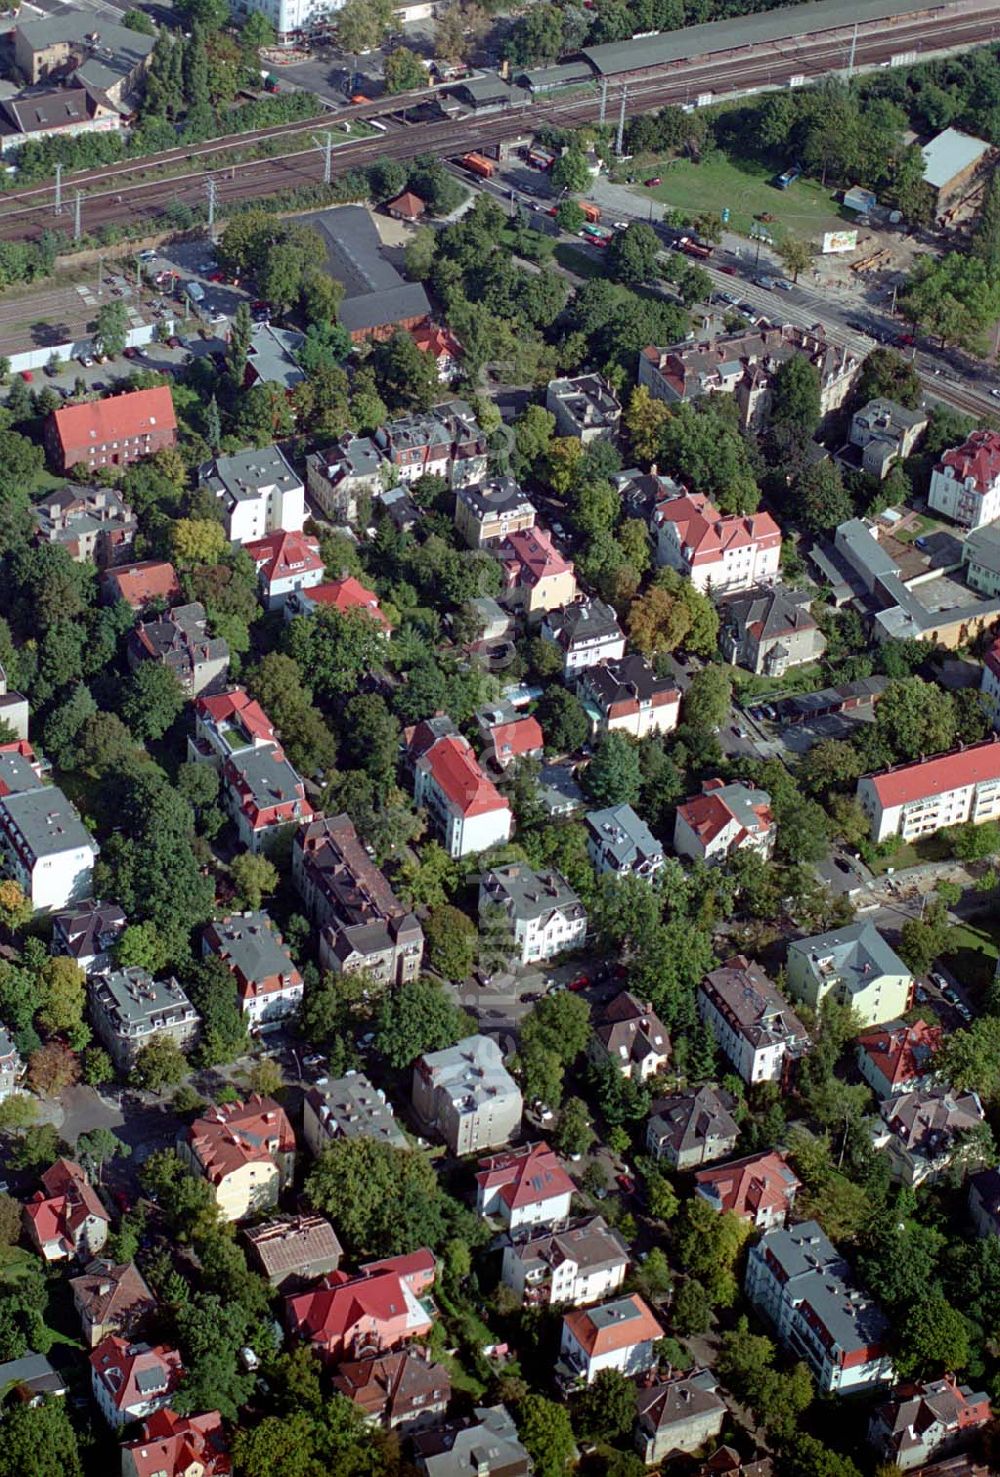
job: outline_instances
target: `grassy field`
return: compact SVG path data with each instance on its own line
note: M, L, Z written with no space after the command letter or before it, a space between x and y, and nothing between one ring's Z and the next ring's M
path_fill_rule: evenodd
M974 923L963 922L953 926L950 931L947 951L942 956L943 961L960 983L984 989L993 976L1000 953L1000 919L987 917Z
M777 240L789 235L816 242L826 230L842 229L848 217L841 214L830 191L802 177L786 191L779 191L771 182L774 174L751 161L735 161L719 153L702 163L670 158L643 166L645 177L661 176L663 183L649 191L637 183L635 192L646 201L651 197L686 214L730 210L729 229L747 236L755 214L772 213L776 219L766 227Z
M939 832L922 838L914 843L906 842L887 855L867 863L875 876L885 875L891 868L894 873L923 864L948 860L952 855L951 848L943 834Z
M565 242L560 242L555 249L555 260L566 270L582 278L604 277L605 273L601 262L580 249Z
M901 542L908 543L926 535L930 532L943 526L938 521L920 513L903 529L893 529L893 536Z

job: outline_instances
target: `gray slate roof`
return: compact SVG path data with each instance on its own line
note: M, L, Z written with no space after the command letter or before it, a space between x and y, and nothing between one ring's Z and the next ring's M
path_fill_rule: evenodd
M634 865L637 859L643 860L662 855L663 848L646 824L629 804L624 803L601 810L588 812L585 817L585 823L595 841L615 858L619 869Z
M514 919L533 920L543 918L556 911L562 911L575 919L583 915L584 910L577 895L559 872L553 869L537 871L525 863L516 862L488 870L482 877L482 887L489 901L503 906Z
M851 1267L840 1255L814 1219L779 1230L765 1232L754 1253L774 1258L785 1276L785 1295L796 1303L807 1302L840 1348L846 1353L883 1343L889 1334L889 1321L875 1302L857 1287Z
M222 956L229 967L249 981L260 983L276 975L291 976L297 972L295 964L266 911L261 910L228 917L208 925L206 936L214 951Z
M869 919L823 934L790 941L787 953L807 956L812 962L815 971L829 960L829 968L824 968L824 977L836 979L852 993L865 988L872 979L884 975L908 975L909 971Z
M339 321L349 333L364 331L406 320L431 315L431 306L424 288L420 283L400 283L387 289L343 300L338 310Z
M8 816L36 859L86 847L96 856L99 849L96 842L82 822L76 809L58 787L42 786L36 789L0 798L0 807Z
M216 458L198 468L199 482L225 501L228 508L257 498L262 487L276 486L285 491L301 486L301 480L292 469L279 447L273 445L260 449L254 449Z

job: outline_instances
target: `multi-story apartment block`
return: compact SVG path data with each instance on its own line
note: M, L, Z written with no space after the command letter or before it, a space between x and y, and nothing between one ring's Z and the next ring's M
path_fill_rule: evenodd
M251 911L214 921L205 928L202 941L203 954L219 956L233 975L240 1010L252 1030L276 1027L299 1009L303 996L303 979L279 933L265 911Z
M848 445L838 456L846 465L883 481L894 462L909 457L928 424L928 413L921 409L909 409L888 398L877 397L853 414L849 432Z
M654 1367L658 1361L653 1347L663 1335L663 1330L646 1303L639 1295L633 1294L592 1308L580 1309L564 1315L557 1372L567 1384L592 1384L602 1370L613 1369L626 1376L638 1375Z
M639 355L638 378L654 397L670 405L695 400L706 394L733 394L739 409L742 429L758 431L765 425L772 401L774 377L781 363L798 354L815 366L819 377L821 415L825 416L842 405L853 388L862 363L853 350L828 343L822 334L788 324L749 330L704 341L692 341L664 348L648 346Z
M223 513L227 535L233 543L244 544L280 530L301 532L305 518L304 486L279 448L272 446L218 457L198 468L199 484L217 497Z
M756 674L777 677L783 675L788 668L818 660L825 650L826 641L810 611L807 599L795 598L782 585L771 588L757 588L726 597L720 604L721 629L719 643L724 656L734 665L739 665Z
M476 550L497 543L511 534L535 527L536 509L513 477L503 477L459 488L456 493L454 519L456 530L467 546Z
M546 612L568 604L576 598L577 588L574 565L556 549L549 532L539 525L509 534L494 548L502 563L506 593L501 597L510 608L521 610L529 621L544 616Z
M970 532L963 544L961 552L964 582L971 588L993 600L1000 596L1000 528L990 523Z
M56 544L64 548L75 562L93 561L101 569L126 562L131 556L138 524L135 514L116 489L96 486L69 486L34 503L35 542Z
M124 912L118 904L87 898L74 906L60 911L53 916L53 952L69 955L87 974L105 971L112 967L112 951L127 922Z
M857 798L870 823L872 839L877 843L897 834L906 842L946 827L1000 820L1000 738L994 738L858 779Z
M636 1448L648 1466L657 1465L679 1452L694 1452L719 1435L728 1415L728 1406L718 1391L716 1379L708 1370L702 1369L687 1373L678 1373L664 1382L647 1384L637 1392L637 1422L634 1438ZM739 1477L734 1469L718 1466L717 1471Z
M482 771L468 741L454 730L448 719L420 723L406 733L407 757L413 771L415 803L425 806L450 856L461 857L509 840L512 822L510 806Z
M820 935L790 941L787 950L786 973L789 992L817 1012L827 997L852 1009L864 1027L874 1026L903 1015L909 1007L913 986L911 973L870 921L863 921Z
M586 937L587 914L578 897L562 875L554 870L538 871L520 861L485 871L480 880L479 911L481 917L493 908L501 908L512 934L515 953L522 965L547 960L566 950L580 946Z
M39 783L35 787L0 796L0 857L4 871L19 883L35 911L49 912L67 907L91 896L93 868L99 849L73 805L58 788Z
M759 1311L769 1320L792 1355L806 1360L822 1394L837 1394L872 1389L891 1382L895 1376L888 1348L889 1324L879 1306L855 1283L851 1269L815 1221L805 1221L792 1227L767 1231L749 1251L744 1290Z
M928 499L928 507L971 529L977 529L1000 519L1000 433L978 428L959 446L945 451L932 470Z
M620 660L587 667L579 674L577 693L591 721L593 734L600 735L615 731L640 739L653 734L671 732L679 723L681 693L669 678L659 677L641 655L633 654Z
M613 608L597 598L582 597L567 606L547 612L540 633L543 639L554 642L562 651L564 660L564 679L570 683L583 670L601 663L620 661L625 655L626 638Z
M265 851L282 836L310 819L313 813L302 780L276 743L233 752L225 761L222 770L222 803L235 823L241 844L252 852Z
M705 495L686 493L658 504L653 514L652 527L658 563L672 567L690 579L699 590L713 594L734 593L772 582L779 576L781 537L780 529L770 514L722 515Z
M519 1088L504 1066L500 1047L491 1037L476 1035L460 1040L455 1046L419 1057L413 1068L412 1091L414 1109L422 1121L442 1137L453 1154L462 1155L507 1144L521 1124L523 1103Z
M317 1158L329 1144L340 1139L372 1138L402 1149L408 1148L408 1141L395 1119L393 1109L382 1089L375 1089L365 1074L352 1071L341 1078L326 1081L311 1088L305 1096L303 1130L307 1148Z
M347 435L333 446L313 453L306 459L306 489L313 500L328 517L341 524L368 523L373 500L382 489L384 463L381 453L370 438Z
M609 872L617 876L631 875L650 880L664 867L663 846L656 839L649 828L630 805L623 803L598 811L590 811L583 817L587 832L588 855L598 876Z
M139 965L91 976L88 982L89 1013L96 1033L119 1069L127 1072L134 1064L140 1052L156 1037L167 1036L184 1052L194 1045L200 1028L200 1017L176 979L154 980L151 974Z
M805 1027L784 998L759 967L742 956L735 956L705 977L698 988L697 1005L700 1018L708 1024L720 1049L729 1060L740 1077L749 1085L764 1081L787 1083L793 1074L795 1064L808 1048L809 1038Z
M454 489L484 480L487 474L488 446L486 437L479 427L471 408L462 400L454 400L438 406L431 412L399 418L378 429L374 437L375 446L393 474L392 479L411 484L425 474L440 476Z
M527 1306L555 1306L568 1304L575 1307L597 1302L616 1293L623 1284L630 1260L628 1247L617 1231L610 1229L600 1214L544 1230L533 1227L511 1234L504 1246L501 1279Z
M129 666L134 671L145 660L156 661L173 672L187 697L192 698L224 689L229 665L229 647L224 638L210 635L208 618L204 606L198 601L175 607L149 621L141 623L130 633L127 652Z
M177 428L170 387L162 386L65 406L50 413L45 422L44 435L46 448L54 467L63 474L80 465L90 469L123 466L176 444Z
M553 379L547 386L545 408L556 417L556 436L577 438L585 445L595 440L602 439L613 441L616 437L621 416L621 402L603 375L595 373L569 378Z
M293 877L309 913L320 928L320 967L344 974L365 969L380 983L399 985L414 979L420 971L425 941L419 919L402 905L383 874L364 848L348 815L317 817L296 832L292 850Z
M295 1136L286 1113L273 1099L252 1095L246 1102L212 1106L177 1139L177 1151L193 1174L207 1181L224 1220L235 1221L276 1207L280 1191L290 1184L294 1170Z
M751 848L766 860L772 854L775 840L775 829L771 812L769 794L739 781L724 783L720 778L703 782L703 793L684 802L676 808L673 846L679 855L710 864L722 863L735 851Z

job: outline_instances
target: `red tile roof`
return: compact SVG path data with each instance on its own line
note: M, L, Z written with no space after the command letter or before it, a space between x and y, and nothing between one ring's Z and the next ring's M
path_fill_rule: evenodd
M303 573L324 569L324 562L320 555L318 540L298 532L277 531L259 539L247 543L243 546L268 585L280 579Z
M254 738L265 740L275 740L275 733L272 723L260 705L241 687L235 687L224 693L199 697L194 704L197 715L213 720L214 724L236 721Z
M215 1411L183 1418L167 1407L150 1416L143 1424L141 1438L125 1445L122 1451L128 1451L135 1477L187 1477L196 1463L200 1464L204 1477L229 1477L232 1467L223 1432L221 1414Z
M106 570L103 578L106 586L114 589L118 597L125 601L136 610L156 599L172 601L181 595L179 580L172 564L158 561L143 561Z
M766 1152L697 1172L694 1177L696 1188L710 1192L708 1197L713 1206L723 1211L731 1211L741 1218L755 1219L762 1210L779 1209L787 1213L791 1207L800 1184L783 1155L775 1152Z
M76 405L68 405L52 413L52 421L58 441L64 453L88 444L95 446L154 433L175 430L177 426L171 391L167 385L154 388L134 391Z
M522 1148L482 1159L476 1181L483 1193L497 1188L505 1204L511 1209L540 1204L575 1192L576 1187L553 1150L543 1141Z
M924 1077L933 1067L932 1057L941 1048L943 1033L941 1025L930 1025L921 1019L908 1026L905 1022L895 1022L870 1030L857 1038L857 1044L867 1057L876 1071L894 1087L902 1086Z
M521 581L533 585L542 579L574 572L574 565L565 559L553 545L550 533L537 524L534 528L519 530L507 535L499 549L500 556L518 566L518 576Z
M131 1344L128 1340L109 1334L89 1355L95 1377L106 1391L115 1409L125 1411L144 1404L154 1395L161 1395L176 1388L183 1372L181 1357L178 1351L165 1345Z
M412 191L405 191L394 199L388 202L385 208L391 213L402 216L408 219L417 219L426 212L426 206L424 201Z
M866 777L871 783L883 808L900 806L919 799L945 793L962 787L1000 778L1000 736L995 736L977 744Z
M388 621L380 608L377 594L364 586L354 576L347 576L338 580L314 586L304 592L309 601L333 607L342 612L357 609L364 610L386 628L391 629Z
M207 1179L217 1185L227 1176L250 1162L274 1162L274 1153L294 1153L295 1136L285 1111L272 1099L253 1095L246 1102L214 1106L202 1117L194 1121L188 1131L188 1141ZM275 1143L274 1151L268 1146Z
M435 325L424 325L409 330L418 348L430 353L437 359L446 358L456 359L462 352L461 344L449 328Z
M643 1299L636 1294L596 1308L576 1310L564 1316L564 1324L589 1358L636 1346L647 1341L655 1341L663 1336L663 1330Z
M519 757L537 752L543 748L544 742L543 732L536 718L532 716L526 716L509 723L497 724L490 730L495 752L498 757Z
M457 735L448 735L437 740L426 753L426 761L437 787L465 818L510 808L508 803L484 774L475 758L467 741Z
M957 480L964 482L971 481L979 494L986 494L1000 477L1000 433L983 429L976 429L961 446L945 451L934 471L952 470Z
M333 1355L359 1352L354 1346L359 1339L370 1352L376 1353L428 1332L431 1327L431 1318L417 1301L418 1293L429 1285L420 1268L408 1272L393 1267L397 1259L392 1258L383 1263L373 1263L353 1276L339 1272L328 1275L317 1287L286 1299L286 1317L290 1330L299 1337L307 1339ZM435 1266L432 1254L423 1250L419 1255Z
M766 546L781 542L780 528L768 513L759 513L743 516L721 514L706 496L699 494L686 494L660 502L654 515L658 523L668 522L675 525L680 543L685 547L688 562L695 565L717 562L723 558L726 550L755 544Z
M76 1162L60 1158L41 1176L44 1190L37 1192L24 1208L40 1248L57 1241L68 1256L76 1251L77 1235L89 1216L109 1223L110 1217L102 1202L87 1180L84 1170Z

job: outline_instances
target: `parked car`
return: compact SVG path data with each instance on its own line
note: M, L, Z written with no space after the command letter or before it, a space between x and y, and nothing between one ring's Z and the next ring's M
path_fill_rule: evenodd
M158 254L156 250L152 249L146 249L138 253L138 260L143 261L155 260Z
M20 372L20 377L26 382L30 383L33 381L34 377L33 371L29 370L24 370Z
M589 975L585 972L582 973L569 982L568 989L574 992L578 992L587 988L590 983Z
M133 359L138 357L138 350L134 347L128 346L123 349L123 356L128 359Z
M657 176L647 178L644 182L644 186L647 188L654 188L662 184L661 177Z
M636 1186L635 1180L631 1174L625 1173L621 1173L616 1176L616 1181L621 1190L627 1194L631 1194L635 1192Z

